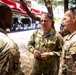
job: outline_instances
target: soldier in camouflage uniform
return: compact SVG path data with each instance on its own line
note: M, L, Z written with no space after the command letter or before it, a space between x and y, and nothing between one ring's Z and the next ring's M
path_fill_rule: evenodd
M12 26L12 22L13 24L12 19L12 12L10 8L8 8L10 7L0 2L0 75L23 75L23 74L20 68L20 63L19 59L20 57L20 53L18 47L11 38L9 38L5 31L6 31L6 28L11 28Z
M64 20L64 24L63 24L66 30L70 31L70 34L68 35L64 39L63 51L62 51L62 62L61 63L63 63L63 64L61 64L61 67L62 67L62 74L60 72L59 75L76 75L76 8L72 8L66 11L64 15L64 19L63 20ZM64 62L64 63L63 62ZM63 66L62 66L63 65Z
M35 58L32 71L30 75L58 75L59 61L60 63L59 57L60 59L62 45L63 41L62 43L62 38L60 34L58 33L51 27L53 22L53 18L52 18L51 14L46 13L42 15L41 18L41 22L40 20L42 27L42 29L39 29L34 32L29 41L28 44L29 51L34 54L34 60Z

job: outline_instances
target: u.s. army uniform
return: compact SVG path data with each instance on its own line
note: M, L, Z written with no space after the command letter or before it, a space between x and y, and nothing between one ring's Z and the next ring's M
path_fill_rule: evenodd
M51 57L46 60L45 61L40 58L35 58L35 60L33 70L31 74L32 75L41 75L43 72L43 75L57 75L58 70L59 66L59 57L61 53L62 48L61 50L62 46L62 38L59 33L58 33L54 30L53 29L48 33L44 34L43 30L42 29L38 29L40 30L35 31L31 37L28 43L28 45L29 51L33 53L33 52L35 49L40 51L41 53L48 52L50 53L51 51L53 54L53 56L49 56Z
M63 50L64 54L64 58L63 56L64 60L63 71L63 75L76 75L76 31L71 34L66 36L65 41L64 39L64 44L63 48L64 52Z
M0 27L0 75L21 75L20 63L19 59L20 57L20 53L18 47L13 41L14 40L11 40L8 36L5 31L3 31Z

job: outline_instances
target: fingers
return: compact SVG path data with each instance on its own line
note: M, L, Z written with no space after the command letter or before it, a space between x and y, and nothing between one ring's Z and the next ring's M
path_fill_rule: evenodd
M41 57L41 55L40 51L36 50L34 50L34 56L37 57Z
M41 56L42 59L45 60L49 58L50 56L50 54L46 52L47 53L42 53Z

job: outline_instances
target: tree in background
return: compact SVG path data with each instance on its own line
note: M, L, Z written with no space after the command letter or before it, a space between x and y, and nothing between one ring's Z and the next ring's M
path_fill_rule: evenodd
M56 6L59 5L64 6L64 10L65 12L67 8L68 9L68 4L67 6L68 3L71 4L76 4L76 1L72 0L37 0L38 2L43 4L44 3L48 11L48 13L52 14L53 17L53 10L52 5ZM22 6L23 6L27 13L33 20L40 21L40 17L37 16L30 12L30 10L28 8L26 3L22 0L20 0ZM53 27L55 30L54 26L53 24ZM72 7L70 5L69 6ZM66 1L67 1L67 2L66 3Z
M40 17L36 15L33 14L33 12L32 14L28 8L26 3L22 0L20 0L21 4L26 11L27 13L33 20L40 21ZM49 14L51 14L53 16L52 4L51 4L50 0L44 0L44 2ZM55 30L54 26L55 25L52 26Z
M20 0L21 4L24 8L29 16L33 19L39 21L40 21L40 17L37 16L30 12L30 10L28 8L26 3L22 0ZM49 13L53 15L52 6L50 0L44 0L46 6ZM49 9L50 9L50 10L49 11Z

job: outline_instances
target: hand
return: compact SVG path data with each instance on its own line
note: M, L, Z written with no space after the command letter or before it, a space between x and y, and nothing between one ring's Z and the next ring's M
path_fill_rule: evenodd
M34 50L34 56L37 57L41 57L41 52L38 50Z
M47 52L41 54L41 58L44 60L47 60L50 56L51 55Z

